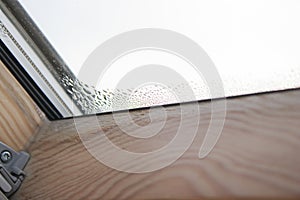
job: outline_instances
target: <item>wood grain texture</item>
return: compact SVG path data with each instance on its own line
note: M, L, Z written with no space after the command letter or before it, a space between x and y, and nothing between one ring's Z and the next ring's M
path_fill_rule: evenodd
M32 135L36 133L37 129L42 122L44 117L39 110L36 105L3 64L0 60L0 141L1 141L14 148L17 150L23 149L25 145L29 142Z
M192 145L181 158L168 167L158 171L144 174L131 174L117 171L106 166L98 161L87 152L78 135L73 119L44 124L34 143L29 148L32 158L26 170L28 175L22 187L14 198L18 199L157 199L243 198L300 198L300 90L292 91L244 97L227 100L227 115L225 125L221 136L213 151L205 159L199 160L198 153L210 120L210 103L199 103L201 110L201 119L197 136ZM164 127L159 134L148 140L136 139L126 136L113 120L110 114L102 115L97 117L105 133L110 140L121 148L137 152L145 152L164 146L173 137L180 121L180 108L176 106L167 107L168 119ZM78 127L86 131L86 137L95 137L99 131L98 125L92 122L93 117L84 117L76 120ZM149 109L131 112L133 120L141 126L149 123ZM190 120L195 117L194 104L185 104L191 110L183 116ZM155 115L155 109L152 123L157 123L164 118L160 115ZM190 131L190 127L186 126L186 134ZM116 114L121 117L124 113ZM156 159L151 162L160 162ZM104 154L109 152L100 152Z

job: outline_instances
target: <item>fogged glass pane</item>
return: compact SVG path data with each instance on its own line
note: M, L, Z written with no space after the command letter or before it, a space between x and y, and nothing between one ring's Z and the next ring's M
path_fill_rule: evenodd
M22 4L73 72L82 82L80 87L70 89L75 99L80 99L79 95L82 91L94 102L95 108L86 102L80 102L91 110L109 111L114 103L114 109L123 109L174 103L185 101L206 99L219 97L211 92L212 88L208 87L205 75L201 72L194 71L190 62L177 52L165 51L158 47L154 48L126 49L140 39L138 33L136 41L130 37L125 46L123 54L113 56L107 52L120 53L123 43L118 46L114 42L124 34L142 29L167 30L186 38L198 45L206 52L216 68L223 84L225 96L230 96L300 87L300 27L300 2L296 0L251 0L246 1L236 0L214 0L210 1L192 0L187 1L179 0L142 1L138 0L112 0L108 1L90 0L83 1L63 0L42 1L38 0L21 0ZM101 73L93 68L89 71L85 69L88 65L92 65L90 60L97 55L99 59L94 60L92 64L104 69ZM177 78L158 66L166 66L183 77ZM162 84L151 80L147 75L155 80L159 75L163 75L165 79ZM127 75L136 67L144 67L144 75L142 71ZM174 45L183 45L180 40L173 40ZM145 79L145 83L131 80ZM111 62L106 61L102 63L103 58L109 58ZM196 53L191 46L190 55ZM127 76L128 82L121 82ZM154 36L149 33L148 39ZM147 73L147 68L153 70Z

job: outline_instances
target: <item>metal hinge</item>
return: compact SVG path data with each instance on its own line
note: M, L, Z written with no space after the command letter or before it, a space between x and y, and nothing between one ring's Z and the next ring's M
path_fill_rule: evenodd
M29 154L23 151L17 152L8 146L0 142L0 195L0 199L2 200L2 198L9 197L18 190L22 183L25 177L25 173L23 170L29 160L30 156Z

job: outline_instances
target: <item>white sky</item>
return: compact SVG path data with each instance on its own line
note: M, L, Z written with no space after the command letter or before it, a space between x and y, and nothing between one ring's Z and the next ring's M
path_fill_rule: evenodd
M208 54L214 62L225 84L225 91L228 96L244 93L260 92L270 90L283 89L300 86L300 0L294 0L169 0L53 0L49 1L33 0L20 0L22 4L30 14L75 74L79 71L81 66L92 51L102 43L112 37L126 31L141 28L160 28L172 30L185 35L198 43Z

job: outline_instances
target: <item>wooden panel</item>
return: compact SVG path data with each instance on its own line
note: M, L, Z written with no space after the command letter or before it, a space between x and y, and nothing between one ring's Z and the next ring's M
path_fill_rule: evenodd
M161 170L144 174L131 174L117 171L104 165L91 156L84 147L77 133L73 119L44 124L34 143L29 148L32 158L27 168L28 176L15 199L166 199L218 198L285 198L300 198L300 102L300 90L285 92L251 96L227 100L227 115L224 129L219 141L213 151L205 159L199 160L197 156L210 120L210 103L200 103L201 109L201 119L197 136L194 142L187 152L178 160L170 166ZM123 148L138 152L146 152L164 145L173 137L180 119L180 107L167 107L168 119L165 126L158 135L148 140L138 140L125 136L115 123L110 114L98 116L98 120L106 134L112 142ZM84 117L77 120L78 127L84 128L88 137L95 137L100 128L92 122L93 117ZM131 113L134 120L141 126L149 123L148 110L139 110ZM187 104L183 105L192 110L184 116L190 120L196 117L193 111L193 104ZM158 123L163 117L158 114L153 114L153 123ZM187 125L186 130L187 134L191 131ZM160 162L154 159L151 163ZM122 118L123 113L117 114ZM104 154L109 152L100 152Z
M44 116L39 110L32 100L7 69L0 60L0 141L1 141L14 148L17 150L23 149L24 147L29 141L31 137L36 131Z

